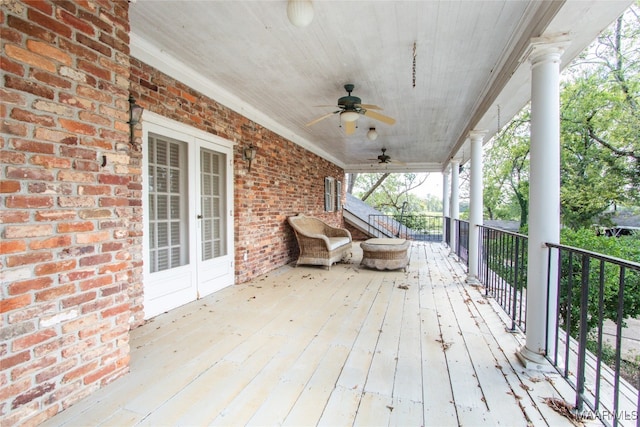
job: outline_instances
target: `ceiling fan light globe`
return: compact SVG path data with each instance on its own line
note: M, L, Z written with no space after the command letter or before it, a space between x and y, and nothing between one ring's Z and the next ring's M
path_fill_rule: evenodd
M375 128L371 128L367 133L367 138L372 141L376 140L378 136L378 134Z
M345 111L340 114L341 120L343 123L350 122L354 122L358 119L359 115L357 112L353 111Z
M310 0L289 0L287 6L287 15L289 19L292 24L298 27L305 27L309 25L313 19L314 15L313 5Z

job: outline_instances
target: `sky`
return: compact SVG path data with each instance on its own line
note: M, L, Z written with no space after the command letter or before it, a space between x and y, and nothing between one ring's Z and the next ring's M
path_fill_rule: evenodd
M423 184L412 191L412 193L420 197L424 198L428 193L442 200L443 182L442 174L438 172L429 173L427 180ZM426 174L417 174L418 176L422 176Z

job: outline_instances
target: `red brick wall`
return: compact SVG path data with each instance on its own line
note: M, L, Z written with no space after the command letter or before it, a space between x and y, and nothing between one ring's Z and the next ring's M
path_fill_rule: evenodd
M300 212L322 218L332 225L343 226L342 212L324 213L324 178L329 176L344 182L344 171L340 168L212 100L194 90L136 59L131 57L131 87L133 95L145 109L238 143L234 148L235 246L236 283L242 283L260 274L270 271L295 259L298 250L294 234L286 220L287 216L294 215ZM252 143L257 149L257 156L249 173L247 162L242 159L242 149Z
M366 240L370 238L370 236L358 229L354 227L349 224L345 224L345 228L347 228L350 232L354 241L362 241Z
M142 312L131 312L129 291L140 287L140 220L134 206L139 206L139 169L135 163L130 164L128 139L129 49L128 2L99 0L91 2L15 1L3 1L0 11L2 64L0 166L0 276L2 302L0 306L0 416L3 426L38 423L128 371L130 322L139 323Z

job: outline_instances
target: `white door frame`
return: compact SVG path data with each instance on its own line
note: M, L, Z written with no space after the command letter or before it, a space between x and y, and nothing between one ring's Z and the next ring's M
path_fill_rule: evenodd
M144 111L142 122L143 135L142 172L143 244L143 287L145 320L197 299L222 288L234 284L235 279L234 258L235 251L234 242L234 228L233 205L234 190L233 171L233 142L148 111ZM188 186L189 260L188 264L169 270L154 273L150 272L149 223L149 190L148 175L149 161L146 149L149 132L188 143L187 156L189 164ZM199 158L199 151L202 146L226 155L226 209L227 213L226 230L227 251L223 262L229 264L223 266L218 262L225 269L217 279L214 287L211 282L199 287L198 273L197 269L200 252L198 246L198 234L200 230L196 217L200 209L199 196L197 192L199 175L194 172L200 169L196 163ZM154 289L171 287L173 293L163 294L154 293Z

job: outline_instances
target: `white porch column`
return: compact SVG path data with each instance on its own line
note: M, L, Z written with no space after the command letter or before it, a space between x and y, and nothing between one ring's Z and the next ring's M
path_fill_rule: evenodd
M450 217L449 198L449 191L450 193L449 184L449 176L448 165L442 173L443 179L443 234L442 239L443 243L446 243L446 218Z
M525 367L544 370L546 363L544 358L546 337L548 252L545 242L558 243L560 232L560 141L559 92L560 59L564 50L562 44L550 39L543 40L533 39L530 58L532 74L531 93L530 168L528 254L526 313L526 344L519 350L518 355ZM553 302L558 291L552 287L549 296Z
M451 243L450 247L452 255L456 253L456 247L457 231L455 225L455 220L459 219L459 171L460 161L454 158L451 162L451 204L450 208L451 212L451 232L450 237Z
M486 132L482 131L471 131L469 135L471 144L470 177L470 210L469 233L469 267L467 279L467 283L472 284L480 284L478 276L479 268L478 254L479 256L479 228L483 223L483 163L482 150L483 138Z

